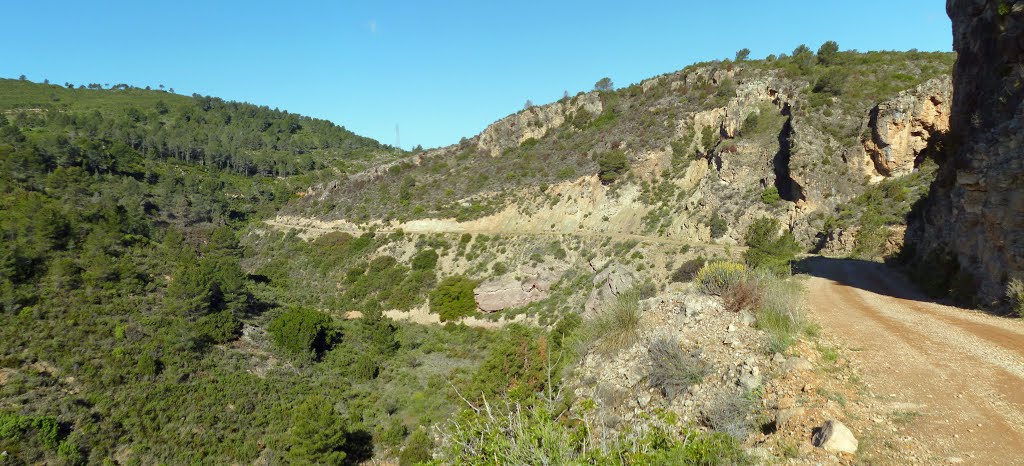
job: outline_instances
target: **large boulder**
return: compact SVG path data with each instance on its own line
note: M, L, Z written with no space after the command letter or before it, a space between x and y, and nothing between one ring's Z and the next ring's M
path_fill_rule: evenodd
M822 426L815 429L812 440L814 445L827 451L835 453L847 453L852 454L856 453L858 446L858 441L850 430L850 429L840 422L835 420L829 420Z

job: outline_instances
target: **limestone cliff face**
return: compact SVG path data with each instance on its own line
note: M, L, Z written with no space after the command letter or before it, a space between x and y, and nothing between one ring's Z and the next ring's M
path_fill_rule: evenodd
M601 113L603 108L599 92L589 92L564 101L559 101L548 105L531 107L520 112L501 119L487 127L479 136L477 140L478 148L483 152L495 156L500 155L503 150L516 147L528 139L541 139L553 128L559 127L578 112L583 111L595 116Z
M1002 296L1006 281L1011 278L1024 276L1024 124L1024 29L1024 2L988 0L948 0L946 9L953 22L954 49L959 53L953 77L953 95L949 142L940 158L940 172L933 186L923 216L912 221L909 239L918 241L918 255L923 258L945 251L954 256L962 268L977 278L979 295L983 303L991 303Z
M868 166L870 175L876 180L884 177L905 175L913 170L922 152L928 145L929 139L937 133L946 133L949 128L949 118L952 88L949 77L941 77L926 82L914 89L902 92L895 97L876 106L870 112L867 137L862 141L865 151L871 162Z

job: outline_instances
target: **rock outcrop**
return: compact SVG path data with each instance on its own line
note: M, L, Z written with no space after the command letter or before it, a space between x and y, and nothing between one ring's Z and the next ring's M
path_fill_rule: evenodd
M893 98L877 105L870 111L868 125L869 135L862 141L866 153L874 170L875 179L908 174L914 169L929 141L934 135L948 132L952 85L949 77L941 77L930 80L911 90L902 92Z
M593 280L595 288L588 297L585 306L585 311L586 315L593 315L600 310L603 305L614 300L617 296L630 289L636 283L637 279L636 274L623 265L615 263L609 266L597 274Z
M522 281L510 276L499 277L480 284L474 291L474 298L480 311L489 313L523 306L547 298L553 284L557 282L566 269L565 264L559 264L550 268L543 268L525 267L519 273L525 277Z
M528 139L539 139L544 137L549 130L560 126L566 122L568 118L576 117L578 112L585 112L592 116L597 116L602 112L603 107L599 92L591 92L565 100L552 103L548 105L531 107L497 121L489 126L478 136L477 145L479 150L492 156L497 156L507 149L517 147Z
M983 304L993 303L1002 297L1007 280L1024 276L1024 124L1024 35L1024 2L988 0L947 0L947 11L953 23L954 48L958 54L953 79L953 97L948 141L939 157L940 170L930 192L923 216L913 219L907 237L909 241L915 241L918 258L926 264L938 257L952 256L960 268L974 276L978 286L978 296Z

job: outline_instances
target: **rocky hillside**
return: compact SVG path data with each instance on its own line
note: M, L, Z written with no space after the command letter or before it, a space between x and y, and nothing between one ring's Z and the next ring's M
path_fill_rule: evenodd
M1024 3L1013 1L949 0L946 7L953 22L954 47L959 56L953 76L954 93L949 142L940 150L940 169L922 216L915 217L909 237L917 243L920 269L943 270L946 280L932 280L936 292L948 291L966 298L976 289L983 305L1001 300L1010 280L1024 277L1024 205L1024 153L1021 149L1024 93L1022 89L1024 54Z
M478 135L448 147L432 150L313 188L283 212L288 215L403 228L414 221L477 222L495 231L527 231L560 234L588 232L668 238L677 241L738 243L750 222L761 216L781 217L808 248L820 242L826 216L876 183L909 174L922 162L929 140L947 130L951 98L950 73L952 53L842 52L817 57L808 50L793 57L772 57L768 60L702 63L614 91L581 93L548 105L528 108L495 122ZM626 163L616 166L614 160L623 155Z

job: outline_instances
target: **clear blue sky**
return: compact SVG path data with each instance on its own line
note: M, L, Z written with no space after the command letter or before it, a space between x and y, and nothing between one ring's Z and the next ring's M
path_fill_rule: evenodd
M383 0L379 1L90 1L13 1L5 5L4 44L0 49L0 77L24 75L35 81L151 85L164 84L182 94L198 93L260 104L330 120L388 144L395 144L395 124L400 124L402 147L446 145L477 133L494 120L521 109L527 98L538 104L559 99L564 91L589 90L600 77L609 76L619 87L699 61L730 57L743 46L751 49L753 58L791 50L803 42L815 49L825 40L836 40L844 50L951 50L951 27L942 0L866 0L851 2L833 0L733 1L532 1L502 2L458 0L440 2Z

